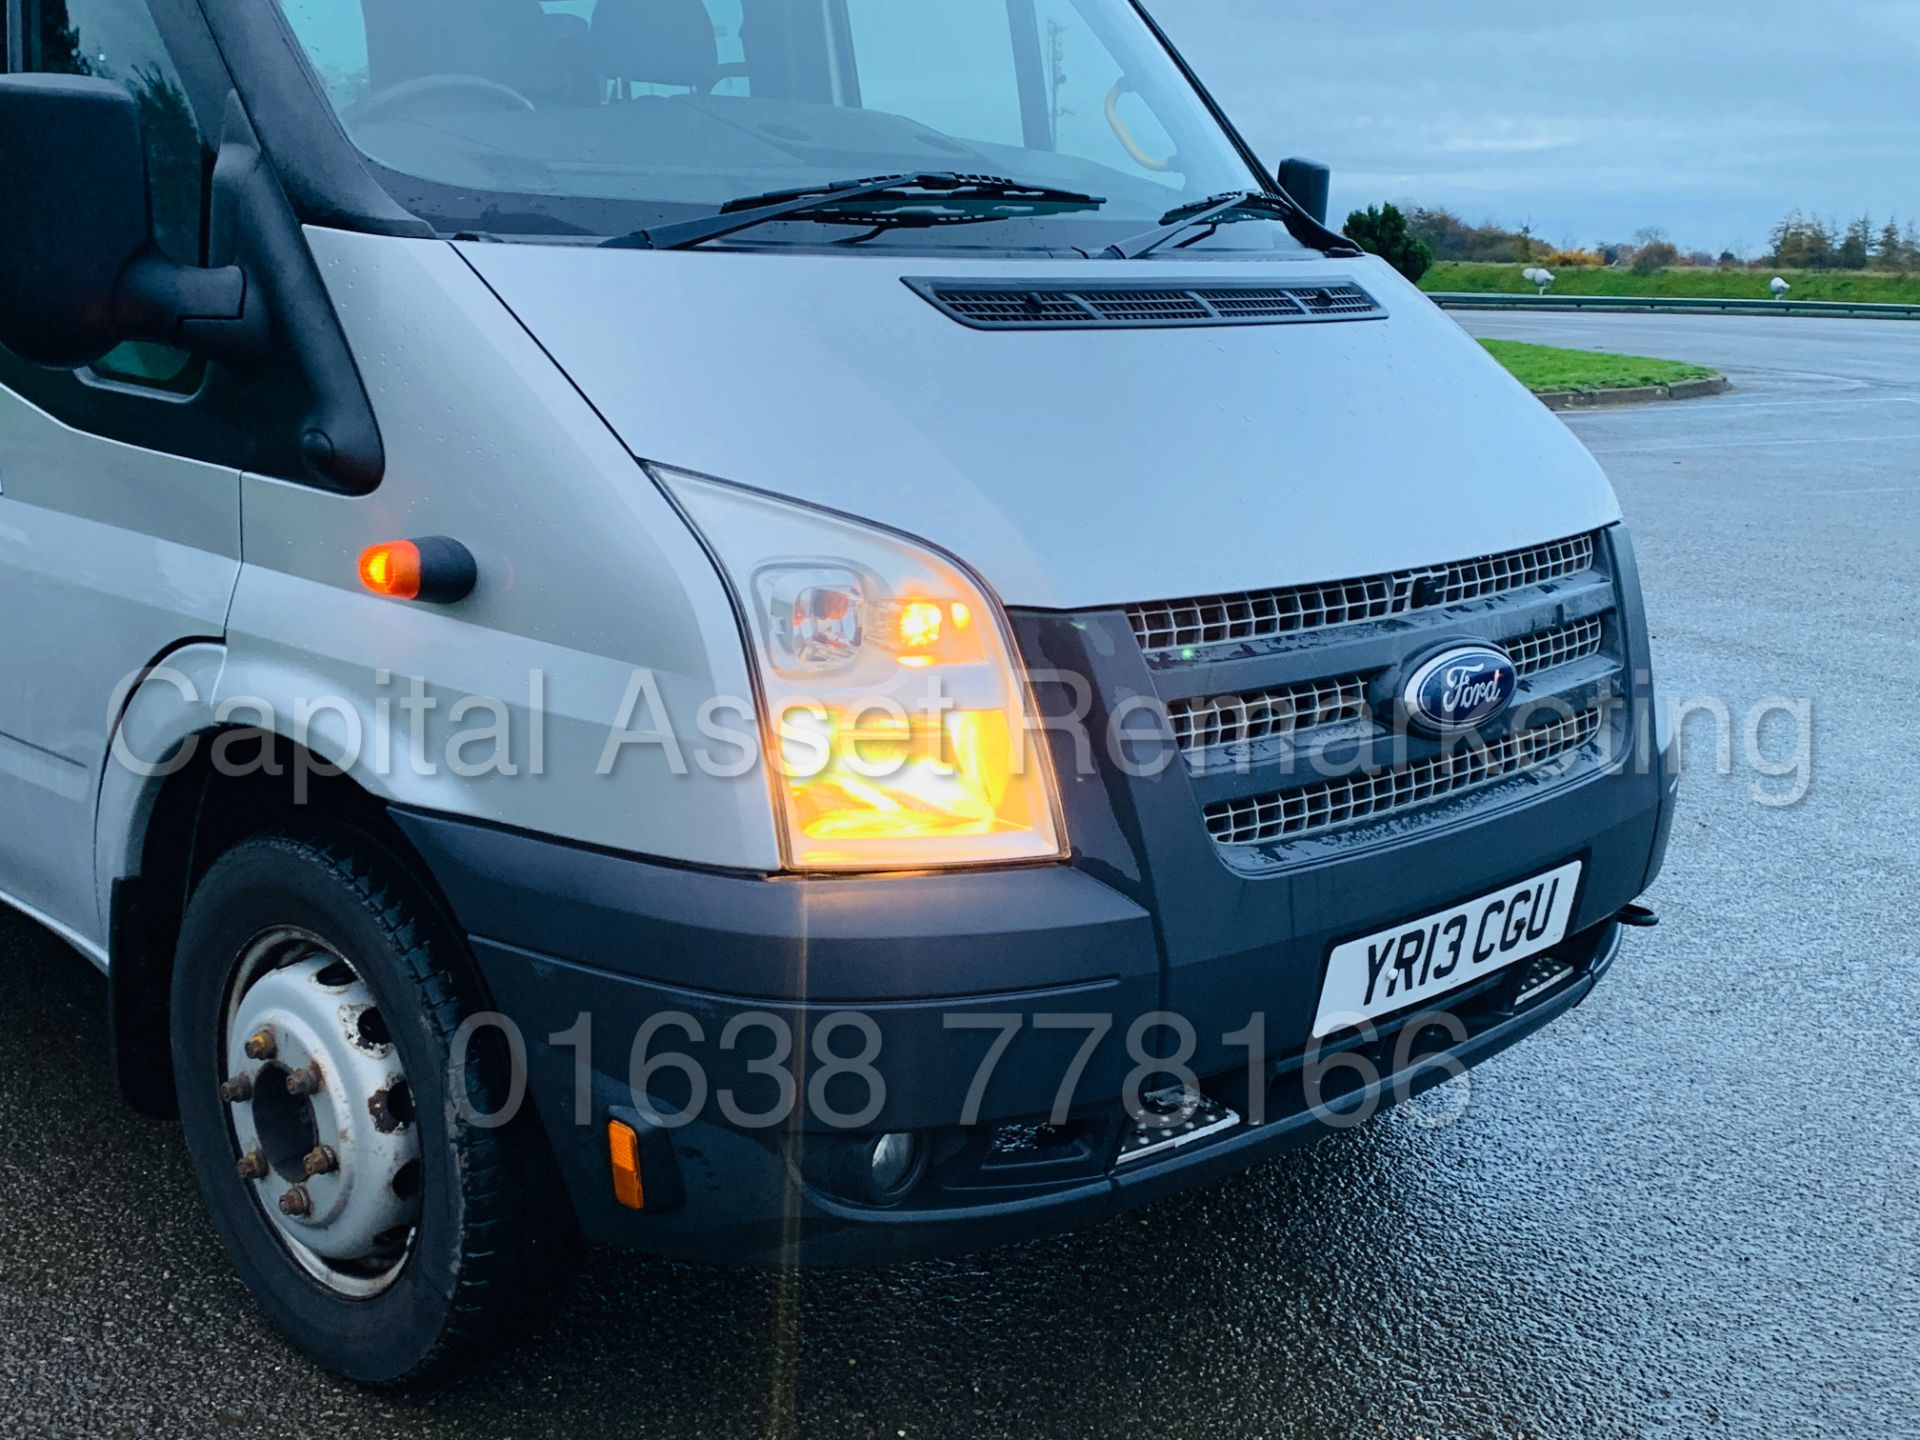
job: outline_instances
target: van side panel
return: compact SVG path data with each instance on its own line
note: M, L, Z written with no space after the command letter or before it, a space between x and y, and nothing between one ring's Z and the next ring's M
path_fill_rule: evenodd
M380 489L355 499L247 474L241 485L246 561L239 578L218 705L233 723L264 725L301 742L387 801L673 860L771 871L779 861L743 646L729 599L706 555L649 478L548 357L447 243L307 231L380 421L389 464ZM372 543L432 535L454 537L476 556L480 584L468 600L446 607L376 598L358 582L357 557Z
M72 429L9 391L0 388L0 676L0 893L91 943L103 940L93 869L95 808L117 711L146 666L184 640L221 635L240 564L238 471L139 448Z

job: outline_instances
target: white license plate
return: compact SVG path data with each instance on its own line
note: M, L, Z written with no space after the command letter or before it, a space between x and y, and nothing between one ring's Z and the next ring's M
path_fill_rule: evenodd
M1317 1038L1359 1023L1425 1003L1558 943L1566 934L1582 865L1576 860L1554 870L1466 902L1336 946L1331 952L1313 1035Z

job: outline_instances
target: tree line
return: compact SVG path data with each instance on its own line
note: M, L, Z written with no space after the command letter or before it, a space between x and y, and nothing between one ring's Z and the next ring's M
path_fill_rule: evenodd
M1879 223L1863 213L1843 223L1793 210L1770 229L1767 252L1753 257L1730 248L1719 252L1679 249L1659 227L1645 227L1629 239L1582 245L1547 243L1527 224L1515 228L1487 220L1474 225L1447 208L1416 205L1355 212L1370 234L1393 212L1386 229L1422 246L1430 259L1570 267L1585 265L1629 267L1645 271L1677 266L1920 271L1920 222L1889 217Z
M1768 239L1772 250L1767 260L1780 268L1860 270L1871 268L1902 271L1920 269L1920 224L1891 217L1877 225L1864 213L1842 224L1794 211L1774 226Z

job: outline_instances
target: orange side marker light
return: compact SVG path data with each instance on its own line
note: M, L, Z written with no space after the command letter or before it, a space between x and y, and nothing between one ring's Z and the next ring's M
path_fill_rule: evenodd
M371 546L362 553L359 564L359 573L362 584L374 594L392 598L410 600L418 598L421 588L421 558L418 546L410 541L394 541Z
M637 1211L644 1209L645 1193L640 1167L640 1148L638 1135L631 1127L617 1120L608 1123L608 1136L613 1187L616 1199L623 1207Z
M445 536L426 536L415 539L386 542L369 547L360 555L358 575L365 588L378 596L404 600L418 600L434 604L454 604L472 594L478 579L477 565L471 552L462 544Z

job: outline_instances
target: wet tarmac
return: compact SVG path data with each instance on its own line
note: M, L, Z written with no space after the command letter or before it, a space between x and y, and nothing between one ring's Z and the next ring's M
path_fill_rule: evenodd
M860 1436L1793 1437L1920 1435L1920 1028L1912 1018L1920 989L1920 781L1912 719L1920 675L1920 325L1783 320L1467 316L1474 331L1705 361L1734 376L1726 397L1572 419L1614 476L1637 541L1665 693L1727 707L1732 765L1718 774L1710 704L1690 724L1684 803L1667 872L1649 898L1661 912L1583 1009L1417 1105L1213 1187L1066 1238L882 1273L736 1274L598 1251L557 1325L467 1382L420 1400L370 1396L319 1373L270 1334L226 1264L201 1211L177 1128L138 1119L118 1106L104 1044L104 980L58 941L24 921L0 917L0 1428L5 1436ZM1813 717L1809 765L1797 765L1789 713L1765 702L1805 699ZM1766 708L1753 754L1774 776L1748 763L1745 723Z

